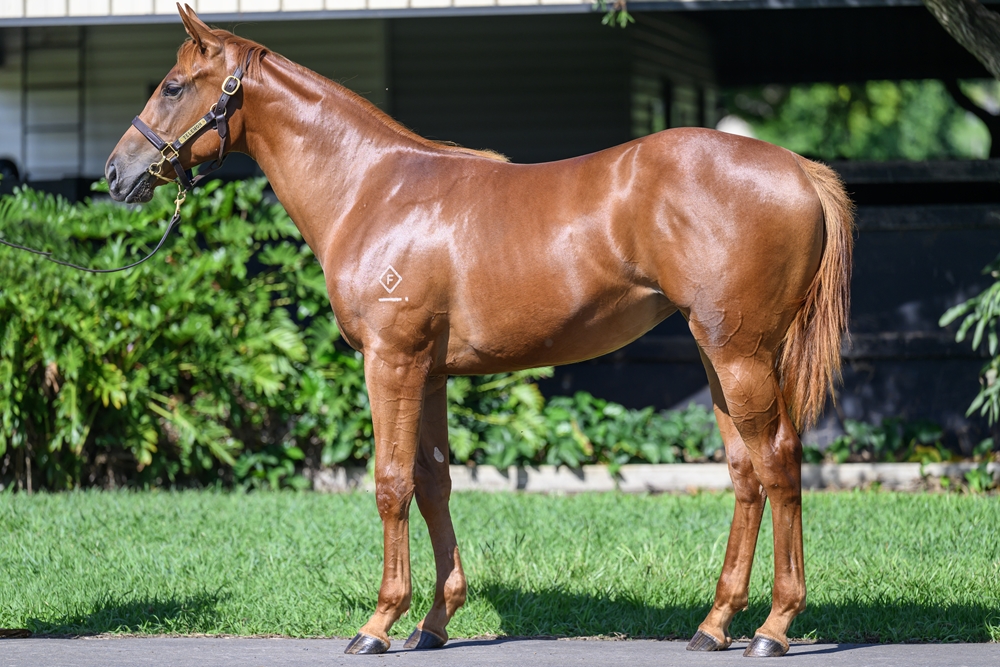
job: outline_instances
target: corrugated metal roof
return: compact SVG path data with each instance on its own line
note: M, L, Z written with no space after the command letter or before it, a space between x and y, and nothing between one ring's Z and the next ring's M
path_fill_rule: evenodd
M583 13L596 11L593 0L187 0L206 22L211 22L297 20L522 14ZM174 22L179 21L174 0L0 0L0 27L55 25L95 25L121 23L132 24ZM634 11L669 10L773 9L921 5L920 0L638 0L627 5Z

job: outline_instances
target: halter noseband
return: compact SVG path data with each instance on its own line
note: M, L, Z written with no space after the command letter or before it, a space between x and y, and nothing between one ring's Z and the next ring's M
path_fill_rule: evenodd
M224 80L221 87L222 93L217 103L201 118L173 142L168 143L161 138L137 115L132 121L132 125L160 152L160 160L147 168L147 172L156 178L168 182L177 182L182 194L195 186L209 174L221 167L225 159L225 147L228 134L228 104L232 97L240 90L244 68L241 64L233 73ZM184 168L179 159L179 153L184 144L196 137L207 128L214 128L218 133L220 140L218 157L197 176L193 177L189 171ZM168 179L162 173L163 164L170 163L175 173L175 179Z

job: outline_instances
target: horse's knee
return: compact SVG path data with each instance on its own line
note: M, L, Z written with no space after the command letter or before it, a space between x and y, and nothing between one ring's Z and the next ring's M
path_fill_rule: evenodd
M383 521L404 521L408 519L410 502L413 496L414 490L413 484L394 476L383 476L376 473L376 502L379 513Z

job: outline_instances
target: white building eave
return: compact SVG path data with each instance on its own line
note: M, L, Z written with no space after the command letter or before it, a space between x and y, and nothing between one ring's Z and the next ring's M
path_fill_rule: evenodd
M217 0L213 2L202 1L199 15L205 22L217 24L250 21L301 21L368 18L394 18L483 15L525 15L598 12L591 0L327 0L299 0L293 4L287 0ZM25 27L63 25L113 25L169 23L180 22L171 2L168 8L161 0L134 1L106 0L0 0L0 27ZM638 0L627 3L630 11L704 11L758 9L783 9L912 6L920 5L922 0ZM216 11L222 5L231 7L232 11ZM273 4L273 9L248 10Z

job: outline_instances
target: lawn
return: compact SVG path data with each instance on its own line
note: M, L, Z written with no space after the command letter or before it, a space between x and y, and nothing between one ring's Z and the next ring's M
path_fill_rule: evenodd
M351 636L373 610L381 567L381 531L372 494L165 492L81 492L50 495L0 494L0 627L26 627L39 634L88 634L101 632L271 634L298 636ZM708 609L723 556L733 503L732 494L636 496L597 493L572 497L458 494L451 503L470 587L469 601L449 626L453 636L500 635L624 635L634 637L690 637ZM804 502L808 608L793 624L791 636L840 641L1000 641L1000 496L853 492L806 494ZM426 530L414 507L412 532L414 585L413 609L393 630L404 637L429 607L433 584L432 557ZM734 635L747 636L763 621L769 606L772 549L769 519L763 527L751 589L750 609L734 620Z

